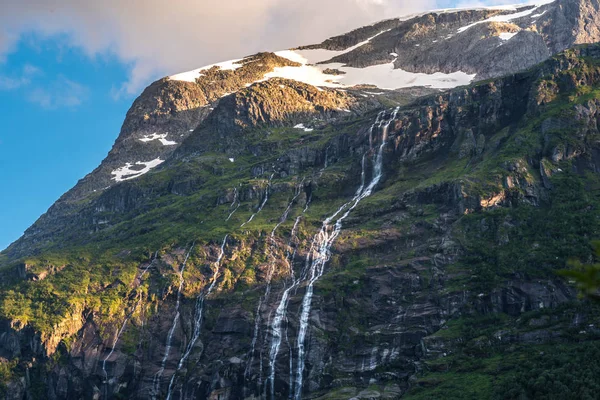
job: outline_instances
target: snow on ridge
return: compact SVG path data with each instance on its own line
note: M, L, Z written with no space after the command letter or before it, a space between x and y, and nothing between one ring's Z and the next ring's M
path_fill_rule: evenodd
M116 175L112 178L117 182L121 182L137 178L145 174L151 170L164 162L165 161L158 158L154 159L154 160L146 162L141 162L139 161L134 164L130 163L126 163L123 167L117 169L111 172L112 175ZM130 169L135 165L140 166L144 166L144 169L139 170Z
M394 61L389 63L360 68L349 67L342 63L317 64L354 50L368 43L374 38L386 32L387 30L379 33L363 42L342 51L320 50L287 50L274 53L279 56L303 65L299 67L276 67L272 72L265 74L264 79L277 78L282 78L294 80L315 86L338 88L350 87L362 84L371 84L383 89L395 89L407 87L422 86L444 89L469 84L475 76L459 71L449 74L439 72L434 74L414 73L394 68ZM324 74L325 69L340 70L343 74L336 75Z
M394 68L394 62L361 68L352 68L340 63L317 64L352 51L365 45L378 36L389 30L382 31L360 43L340 51L321 49L276 51L276 55L302 65L298 67L277 67L271 72L264 75L262 79L247 84L246 86L273 78L282 78L295 80L318 87L344 88L362 84L369 84L377 86L382 89L396 89L408 87L425 86L440 89L447 89L471 83L475 76L459 71L448 74L439 72L431 74L413 73L400 69ZM532 18L542 16L545 12L534 14L540 7L554 2L557 0L540 0L530 3L485 7L472 7L431 10L422 13L403 16L398 19L404 22L416 17L434 13L449 13L467 10L507 10L516 12L506 15L499 15L459 28L457 33L461 33L478 24L489 22L506 22L528 16ZM202 75L201 71L215 66L225 70L235 70L244 65L239 62L245 59L238 59L205 66L194 70L170 76L169 79L174 80L193 82ZM327 68L340 70L344 74L336 75L330 75L323 72ZM504 41L511 39L513 34L500 34L500 38ZM532 6L529 10L517 12L521 7ZM397 57L397 53L390 53L392 57ZM450 34L446 39L454 36Z
M193 70L173 75L168 77L171 80L191 82L195 82L195 80L201 76L204 76L200 72L214 67L218 67L222 70L235 70L243 66L243 63L238 63L244 59L237 59L235 60L231 60L209 65Z
M353 51L367 44L380 35L386 32L391 31L389 30L384 30L369 38L355 45L343 50L335 51L337 50L317 49L291 50L277 51L275 54L288 60L302 64L316 64Z
M350 87L362 84L374 85L381 89L388 89L392 90L400 88L420 86L425 86L442 89L446 89L469 84L474 79L475 74L470 75L461 71L457 71L449 74L439 72L431 74L407 72L401 69L394 68L394 62L362 68L348 67L341 63L321 64L317 66L305 65L298 67L279 67L264 76L267 78L282 78L294 80L315 86L338 88ZM327 68L340 70L345 73L338 75L330 75L323 72Z
M519 32L514 32L512 33L508 32L504 32L499 34L499 38L503 41L507 41L513 38Z
M493 22L509 22L516 19L532 15L536 10L545 5L552 3L557 0L543 0L537 2L534 4L523 4L519 6L523 6L532 5L533 7L527 10L511 14L493 16L485 20L479 21L460 28L458 29L457 33L461 33L469 29L474 26L484 23ZM517 8L514 9L517 10Z
M533 18L537 18L542 16L547 13L548 10L544 10L542 13L531 15L532 20Z
M146 135L142 138L138 140L146 143L151 141L158 140L160 141L162 145L167 146L177 145L178 143L176 142L167 140L168 133L163 134L159 134L155 133L151 135Z
M537 0L539 1L513 4L509 5L481 6L483 7L461 7L455 8L435 9L422 12L418 13L410 14L403 16L401 16L397 19L402 22L407 21L411 19L423 16L433 13L442 14L451 13L465 11L494 10L507 11L513 10L515 11L522 7L530 6L534 6L539 7L548 4L553 3L557 0Z

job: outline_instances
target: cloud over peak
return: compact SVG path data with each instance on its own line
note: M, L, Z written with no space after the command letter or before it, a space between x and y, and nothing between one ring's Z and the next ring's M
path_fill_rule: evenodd
M436 7L436 0L426 0L418 3L407 0L305 0L301 2L289 0L175 0L168 2L161 0L106 0L101 2L89 0L0 0L3 11L0 17L0 63L22 33L35 32L43 36L66 35L69 45L80 47L90 56L112 54L131 67L129 80L120 89L127 94L136 94L152 79L228 59L237 58L264 50L278 50L304 44L314 43L374 21Z
M0 0L0 63L23 33L34 32L42 37L65 36L69 45L81 48L91 57L108 54L115 57L130 67L130 77L117 92L135 95L153 79L200 67L200 66L253 54L259 51L278 50L319 42L327 38L379 20L396 17L435 8L458 6L512 4L515 0L401 0L175 0L170 1L158 0Z

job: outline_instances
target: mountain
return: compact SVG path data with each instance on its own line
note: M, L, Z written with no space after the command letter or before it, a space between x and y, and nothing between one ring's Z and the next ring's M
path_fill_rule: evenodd
M327 40L320 44L274 53L261 53L238 60L221 63L165 78L150 85L134 103L127 115L120 134L108 156L97 169L83 179L60 199L7 251L13 257L24 256L52 241L59 229L65 230L64 221L74 219L78 222L83 200L108 190L122 180L133 179L163 163L184 143L194 130L201 128L208 117L218 125L218 115L231 112L229 96L234 96L236 102L243 98L251 115L236 119L235 124L242 126L261 124L288 125L303 121L310 115L323 122L363 114L369 110L394 104L405 104L418 96L516 72L530 67L576 44L593 43L600 40L597 1L558 1L526 6L509 6L468 10L446 10L379 22ZM324 105L322 99L314 100L300 83L319 87L339 99ZM269 92L272 104L260 103L267 89L262 82L274 82L275 78L286 79L278 84L290 89ZM278 107L286 102L286 111ZM290 86L285 83L294 79Z
M588 300L578 298L576 286L558 274L576 261L594 261L593 240L599 238L600 107L600 14L598 1L560 0L537 5L438 11L379 22L310 46L242 58L163 78L149 86L131 106L116 143L102 164L57 201L19 240L0 254L0 389L6 399L164 399L351 399L454 399L597 398L600 309Z

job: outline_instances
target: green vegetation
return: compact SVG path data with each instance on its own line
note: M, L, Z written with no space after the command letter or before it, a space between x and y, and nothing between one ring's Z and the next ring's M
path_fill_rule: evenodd
M405 398L409 400L434 399L472 399L517 400L550 399L554 400L571 399L595 399L600 390L596 377L600 371L600 342L586 342L584 343L565 343L549 345L522 345L505 349L484 357L449 356L438 362L427 364L430 371L423 374L409 391Z
M594 327L600 320L599 306L582 303L567 303L555 309L541 309L513 317L503 314L460 318L450 321L445 328L430 337L434 343L445 342L450 352L443 357L428 360L416 383L408 392L407 399L489 399L502 400L595 398L600 389L595 381L600 365L600 332ZM535 344L535 339L530 342L525 337L545 336L550 332L560 333L554 340L544 344ZM587 324L564 329L564 325L569 327L577 316L587 318Z
M460 261L460 265L472 271L474 280L482 290L488 290L497 285L502 278L517 273L526 274L531 277L551 277L566 266L568 260L573 258L587 260L594 254L589 242L600 233L600 221L598 217L600 209L600 199L597 193L585 189L598 180L596 176L588 176L589 180L568 172L564 172L553 177L552 181L554 186L548 204L541 207L523 206L511 209L499 209L480 214L467 215L461 222L463 234L461 241L468 251L466 256Z

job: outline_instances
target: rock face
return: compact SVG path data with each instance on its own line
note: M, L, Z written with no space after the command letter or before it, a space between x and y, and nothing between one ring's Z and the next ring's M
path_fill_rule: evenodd
M319 45L306 47L311 49L322 48L340 50L363 41L377 33L384 32L371 40L368 44L330 60L358 67L387 63L394 60L394 66L408 71L429 73L440 72L449 73L459 71L476 74L476 81L504 75L528 68L543 61L552 55L578 44L598 42L599 38L598 2L565 0L558 0L537 6L524 6L513 9L447 11L430 13L406 20L387 21L328 40Z
M233 124L282 124L302 120L310 109L330 119L336 105L345 110L352 104L352 112L364 113L380 104L372 93L384 94L376 89L357 90L350 96L339 90L331 94L325 109L317 96L300 93L294 99L287 90L277 91L273 78L266 85L260 82L277 69L299 66L297 62L272 53L260 53L232 63L230 68L211 66L197 73L191 82L167 78L159 80L148 87L134 103L128 113L119 136L109 154L102 164L57 201L25 234L11 249L13 256L18 249L47 244L47 236L59 221L78 212L80 201L94 196L117 183L117 179L131 179L160 166L208 116L222 129L230 126L232 118L221 113L241 112ZM543 5L486 9L434 12L406 19L387 20L329 39L318 45L301 47L306 50L325 49L344 53L321 60L322 64L335 63L359 69L393 62L393 67L416 73L452 73L459 71L474 75L474 80L483 80L524 70L576 44L596 42L600 40L597 3L583 0L557 0ZM403 103L424 93L406 88L396 93L386 91L385 95ZM302 83L293 83L285 88L299 87ZM222 97L227 104L216 107ZM297 108L298 101L307 102L303 107ZM293 118L290 107L299 115ZM266 113L260 108L271 107ZM367 41L356 49L351 48ZM235 97L225 96L235 92ZM236 111L232 102L238 103Z
M557 274L571 259L594 260L590 241L598 236L600 141L599 120L600 46L585 44L548 58L566 46L595 38L596 3L563 0L541 6L432 13L405 20L389 20L331 39L315 47L343 51L374 36L369 42L336 60L357 66L390 61L384 53L396 50L398 63L413 63L426 72L471 68L478 76L496 76L546 60L527 70L444 92L419 88L382 92L370 87L315 87L293 79L261 77L276 68L297 68L296 62L268 52L225 65L199 70L193 83L164 78L150 86L132 106L116 144L104 163L63 197L0 258L0 392L5 398L92 399L202 399L315 398L324 399L517 398L503 389L539 390L539 385L513 381L522 367L553 374L556 359L525 366L547 352L566 357L598 339L600 315L596 307L578 299L575 288ZM133 164L158 159L164 161L143 175ZM459 40L472 56L455 58ZM112 174L130 162L133 173ZM434 38L452 34L442 45ZM583 387L569 386L570 393L580 393ZM498 35L515 33L506 42Z

